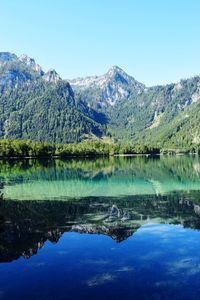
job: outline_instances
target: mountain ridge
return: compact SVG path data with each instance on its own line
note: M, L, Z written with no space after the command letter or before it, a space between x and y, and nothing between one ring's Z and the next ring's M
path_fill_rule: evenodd
M185 143L186 139L189 146L200 144L200 134L198 125L191 128L191 124L200 121L197 113L191 113L190 107L195 107L199 112L200 86L200 77L196 76L188 79L183 79L176 83L147 87L125 72L118 66L111 67L103 76L92 76L70 80L63 80L54 69L44 72L42 68L34 59L24 55L18 57L14 54L7 52L0 52L0 138L10 138L42 140L59 143L78 142L90 137L99 139L105 136L119 142L146 143L167 146L169 141L175 141L177 135L180 145ZM177 117L189 109L189 116L184 123L184 130L180 131L180 126ZM172 130L174 136L171 140L170 133L166 135L161 133ZM180 137L180 132L184 132L187 137ZM158 140L157 136L164 137L165 141ZM176 129L172 128L171 124L178 127ZM37 131L35 124L40 125ZM190 133L186 131L190 127Z

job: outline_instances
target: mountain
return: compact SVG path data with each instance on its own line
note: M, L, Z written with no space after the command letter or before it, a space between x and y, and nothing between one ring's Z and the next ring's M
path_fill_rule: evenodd
M159 147L169 149L169 148L176 149L180 147L180 146L185 149L190 148L190 149L199 147L200 143L200 101L189 106L180 113L167 124L160 124L160 126L154 126L145 132L144 136L145 140L148 145L152 140L154 145L159 145Z
M19 61L23 62L25 64L30 67L33 71L35 71L41 75L44 75L44 71L43 71L41 66L38 64L36 64L35 60L32 58L31 58L25 54L24 54L19 57Z
M103 125L98 122L98 114L80 101L76 102L73 91L69 83L61 79L54 69L45 73L39 65L32 59L25 55L19 57L4 53L1 54L0 77L0 138L13 139L30 139L42 141L62 143L73 142L77 142L90 136L94 136L101 137L103 130Z
M88 103L95 108L100 108L110 106L114 106L118 100L123 99L127 99L131 95L135 94L137 95L143 92L145 88L145 85L137 81L132 77L125 73L122 69L117 66L112 66L114 67L110 68L106 74L101 76L94 76L90 77L73 79L74 80L68 80L72 87L82 99Z
M7 63L5 62L11 61L17 59L17 56L15 54L8 52L0 52L0 64Z
M60 80L61 80L61 78L57 72L55 71L57 70L51 69L45 74L44 75L43 77L46 81L56 83Z
M30 139L42 141L61 143L77 142L87 139L98 139L106 137L110 140L125 143L129 142L169 148L178 147L199 147L200 143L199 115L200 109L200 77L198 76L167 85L148 87L134 79L117 66L112 66L105 75L73 79L67 81L62 79L53 68L46 72L33 59L24 54L19 57L9 52L0 52L0 139Z
M129 142L145 144L164 147L174 147L183 146L196 147L200 144L199 115L200 83L200 77L198 76L188 79L182 80L179 82L161 86L145 87L145 85L138 82L118 67L112 67L105 75L98 77L89 77L71 80L70 82L75 92L76 97L83 100L84 102L105 114L108 120L107 130L107 134L113 137L116 141ZM182 118L184 119L184 130L180 125ZM190 114L185 118L182 116ZM110 94L106 93L111 90ZM187 134L187 138L183 137Z
M142 143L153 143L155 141L160 144L167 140L161 133L165 130L171 131L171 125L177 123L175 120L183 115L183 112L189 111L190 117L185 119L185 128L191 128L190 124L193 123L197 125L191 129L193 130L196 126L198 130L197 118L195 116L199 112L200 86L200 77L197 76L193 78L185 80L181 80L179 83L162 86L157 86L148 88L147 87L143 93L136 95L131 95L128 99L124 100L118 101L114 107L108 111L110 121L109 128L112 136L116 136L116 139L138 141ZM193 144L197 145L194 139L192 139L191 134L188 142L191 146ZM191 113L189 109L196 106L196 114ZM173 131L173 135L178 130L179 129ZM161 140L158 139L158 132L159 134ZM197 129L198 137L200 133ZM183 145L182 141L179 145Z

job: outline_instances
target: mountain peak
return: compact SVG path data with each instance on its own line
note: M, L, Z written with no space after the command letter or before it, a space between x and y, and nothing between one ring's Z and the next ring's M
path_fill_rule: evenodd
M20 61L28 65L29 66L34 66L36 64L34 59L29 57L28 55L24 54L22 54L19 58Z
M73 79L74 80L68 80L74 89L78 89L85 90L89 89L98 95L95 105L102 107L106 105L115 105L116 102L121 99L126 98L133 94L139 94L144 90L145 86L141 83L137 81L131 76L129 75L116 65L113 65L104 75Z
M104 76L109 77L113 77L117 80L118 79L119 81L120 77L123 81L123 79L127 80L127 82L131 81L129 80L137 82L134 77L131 76L126 73L123 69L116 65L115 65L111 67Z
M116 65L114 65L107 71L110 72L122 72L120 71L124 72L123 69Z
M57 73L55 69L50 69L43 77L45 81L46 79L46 81L55 83L60 80L61 80L61 78L58 73Z
M20 61L28 66L32 69L40 74L40 75L44 75L44 71L43 71L41 66L38 64L36 64L35 60L27 55L26 54L22 54L19 58L19 62Z
M129 76L122 70L124 69L122 69L116 65L115 65L111 67L104 76L109 77L113 77L117 75L123 76L125 75Z

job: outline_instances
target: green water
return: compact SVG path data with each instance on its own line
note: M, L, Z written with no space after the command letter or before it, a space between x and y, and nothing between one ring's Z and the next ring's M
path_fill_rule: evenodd
M25 161L0 161L0 183L2 187L5 199L30 200L44 200L59 199L66 200L70 198L110 196L109 197L132 195L161 195L177 191L200 190L200 161L199 157L191 157L181 156L179 157L163 157L151 158L143 157L102 159L94 160L75 160L63 161L59 160L45 161L23 160Z

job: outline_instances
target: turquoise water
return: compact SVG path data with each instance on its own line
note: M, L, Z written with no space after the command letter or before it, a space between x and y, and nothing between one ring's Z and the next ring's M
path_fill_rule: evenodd
M179 191L200 190L200 159L197 157L185 157L181 156L179 157L143 158L144 157L103 159L90 161L86 160L82 161L77 161L73 160L64 162L59 160L42 162L35 161L11 162L6 162L0 161L0 179L4 185L4 195L6 199L31 200L42 200L75 198L92 196L96 197L105 196L113 197L117 196L136 195L164 194Z
M89 160L49 161L26 160L22 161L0 161L0 189L3 193L3 198L0 202L0 299L103 299L157 299L199 299L200 261L199 251L200 239L200 161L198 156L179 157L160 157L152 158L142 157Z

